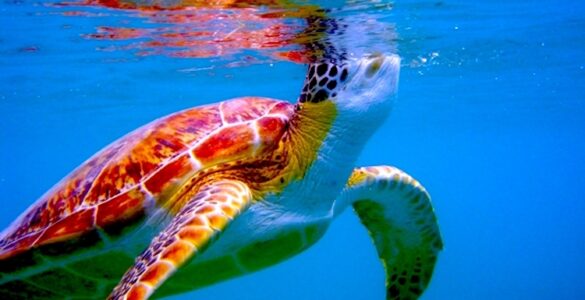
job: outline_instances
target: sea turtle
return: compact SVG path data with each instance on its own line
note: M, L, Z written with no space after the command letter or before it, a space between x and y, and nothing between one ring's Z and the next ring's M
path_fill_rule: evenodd
M181 293L270 266L305 250L320 238L334 218L351 205L370 234L385 268L388 299L414 299L421 294L430 280L442 243L429 195L417 181L397 168L386 166L354 168L354 164L364 144L389 113L399 74L399 58L392 54L375 54L361 57L311 63L297 104L261 97L244 97L181 111L154 121L126 135L89 159L44 195L0 235L0 299L143 299Z

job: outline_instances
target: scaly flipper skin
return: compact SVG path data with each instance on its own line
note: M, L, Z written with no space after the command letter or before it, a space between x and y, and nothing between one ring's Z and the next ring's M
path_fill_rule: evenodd
M233 180L221 180L205 186L191 199L186 202L184 206L174 218L166 229L155 238L147 249L137 258L133 267L127 271L118 285L113 291L109 298L115 300L127 299L132 300L147 299L155 290L159 286L180 267L197 253L205 248L226 226L232 220L248 207L252 199L252 193L245 183Z
M432 275L438 253L442 248L442 242L436 218L430 201L430 197L422 185L407 174L397 168L386 166L355 168L340 199L341 206L351 203L360 220L367 228L385 268L386 276L387 299L417 299L428 285ZM335 207L337 212L344 207Z

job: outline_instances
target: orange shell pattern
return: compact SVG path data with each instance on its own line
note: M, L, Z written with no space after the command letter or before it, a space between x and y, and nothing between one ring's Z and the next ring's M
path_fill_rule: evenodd
M99 152L71 173L42 197L19 218L0 238L0 261L36 247L76 237L95 228L100 228L127 220L144 213L146 208L155 206L157 202L173 184L193 175L196 171L219 163L235 160L269 151L283 135L294 112L294 106L287 102L263 98L246 97L186 110L161 118L128 134Z

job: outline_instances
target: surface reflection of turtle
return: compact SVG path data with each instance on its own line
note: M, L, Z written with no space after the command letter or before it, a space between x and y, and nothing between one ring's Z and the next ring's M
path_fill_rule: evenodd
M257 60L273 59L301 62L305 62L297 46L297 34L305 29L306 24L304 19L310 17L323 17L324 11L315 5L299 5L289 1L267 0L251 0L239 1L229 0L207 1L163 0L74 0L57 3L65 16L82 16L95 17L92 9L78 9L86 7L109 8L102 13L106 15L119 9L129 20L120 24L109 24L97 27L96 31L83 34L85 38L104 41L113 41L113 43L101 43L100 49L107 50L131 51L140 56L159 55L186 58L224 57L230 55L242 55L251 61L240 61L239 64L253 63ZM256 54L249 57L250 50ZM154 26L143 26L144 22Z
M396 168L383 166L354 169L353 165L365 142L388 114L398 79L399 59L395 56L377 55L335 63L326 62L311 64L298 104L294 105L273 99L246 97L185 110L157 120L125 136L95 155L58 184L30 208L0 236L0 299L74 299L103 298L110 294L110 299L146 299L184 292L273 265L306 249L319 239L334 218L351 204L371 235L386 271L387 299L412 299L421 294L429 282L442 242L428 194L416 180Z

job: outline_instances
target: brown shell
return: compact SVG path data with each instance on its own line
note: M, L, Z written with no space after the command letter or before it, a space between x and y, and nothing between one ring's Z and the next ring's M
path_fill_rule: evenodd
M113 143L89 159L61 181L35 203L4 232L0 239L0 261L39 246L72 239L96 228L104 228L112 224L122 223L144 213L147 208L156 205L158 200L177 182L182 182L199 170L219 163L235 160L269 151L282 136L294 111L294 106L290 103L264 98L246 97L186 110L161 118L132 132Z

